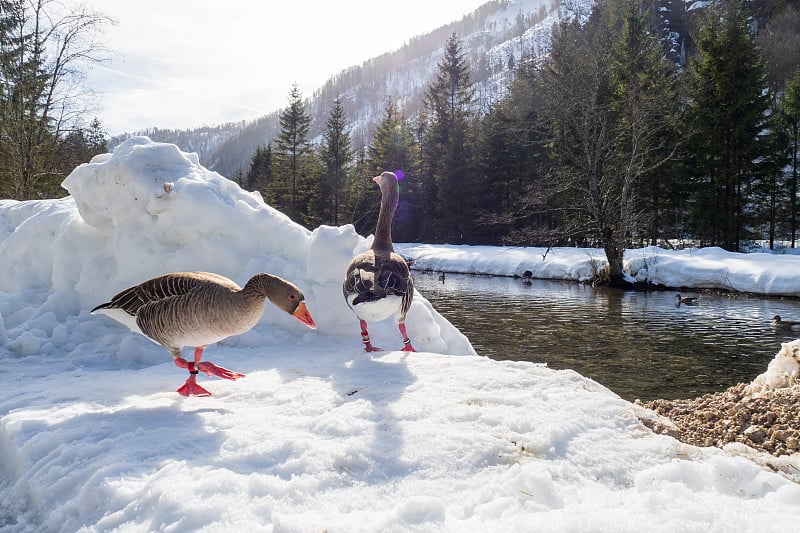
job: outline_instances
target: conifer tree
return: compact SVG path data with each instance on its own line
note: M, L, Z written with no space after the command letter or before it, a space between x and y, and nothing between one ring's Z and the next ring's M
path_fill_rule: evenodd
M427 212L428 220L433 220L433 226L423 227L424 237L460 242L470 238L474 220L475 197L474 176L472 169L473 140L468 130L474 126L473 113L474 89L470 79L468 64L456 34L452 34L446 44L443 58L439 64L436 78L426 93L425 106L429 121L426 128L422 153L425 171L423 186L424 208Z
M243 178L242 187L250 191L259 191L266 204L272 204L278 200L274 182L272 178L272 167L273 161L271 144L266 146L259 146L256 150L251 159L250 166Z
M87 163L96 155L106 153L107 149L106 142L107 135L98 118L94 118L87 128L77 128L62 136L58 139L55 158L58 163L58 167L53 167L54 174L61 176L66 176L80 164ZM46 183L40 183L38 190L39 195L50 197L56 197L62 194L59 180Z
M610 50L611 115L615 125L614 150L610 153L615 171L621 174L620 232L624 235L634 232L643 236L649 232L650 245L657 245L670 206L665 202L670 184L676 177L663 168L666 161L673 158L680 144L678 130L683 113L678 91L678 78L674 67L666 58L660 42L655 38L639 2L632 0L608 2L607 16L611 19L604 26L618 31L609 32Z
M782 100L782 119L784 130L787 134L789 159L790 163L789 174L786 187L788 208L788 230L792 249L796 246L798 227L798 190L800 175L800 69L798 69L788 82Z
M763 63L743 5L741 0L731 0L724 3L712 3L696 38L698 54L691 64L690 97L690 122L698 129L691 142L697 199L693 210L696 234L707 244L715 244L737 252L748 227L747 193L755 187L760 173L758 168L769 148L760 136L765 128L769 99L765 91L766 83Z
M490 242L524 245L539 244L552 244L559 228L558 211L548 204L547 191L549 184L545 183L548 154L545 149L546 138L541 128L540 111L546 103L542 102L538 69L532 64L522 64L519 68L505 98L493 105L481 119L478 165L479 174L476 179L481 206L476 235Z
M317 185L314 197L316 204L318 202L321 219L328 224L339 225L342 200L345 191L346 175L352 161L352 152L345 114L340 98L335 98L323 135L323 140L320 150L320 158L324 171Z
M308 157L311 148L307 137L311 120L297 84L294 84L289 94L289 106L280 112L279 119L281 130L276 141L276 148L273 154L276 160L275 177L283 183L288 191L287 205L279 206L286 208L290 217L299 222L304 222L306 206L299 203L304 194L309 174Z
M420 185L417 156L417 143L411 126L399 113L393 101L389 100L384 107L384 116L377 128L371 144L368 148L368 165L371 176L386 171L396 172L401 179L399 185L402 191L400 203L397 210L394 229L395 239L402 241L417 240L419 233L419 225L423 214L420 203ZM376 188L369 201L370 211L373 217L377 215L380 196Z

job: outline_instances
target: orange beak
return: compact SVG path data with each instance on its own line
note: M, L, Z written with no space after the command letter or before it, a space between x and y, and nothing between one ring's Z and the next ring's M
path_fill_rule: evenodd
M312 329L316 329L316 325L304 302L300 302L296 310L292 315L300 321Z

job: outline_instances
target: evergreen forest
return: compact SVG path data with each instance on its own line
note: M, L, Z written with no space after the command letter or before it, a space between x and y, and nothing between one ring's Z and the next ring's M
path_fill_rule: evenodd
M690 45L678 59L659 29L656 3L630 0L598 0L589 18L566 21L553 28L549 53L543 57L528 55L507 62L514 75L503 96L488 103L477 96L474 74L456 32L444 38L444 53L419 109L409 117L397 101L384 101L381 119L365 145L357 145L341 98L333 99L321 137L309 138L309 104L295 85L289 91L288 105L279 112L280 133L252 152L249 162L232 178L304 226L353 224L360 234L372 233L378 215L379 193L370 178L386 170L399 173L401 200L394 226L394 241L510 245L603 247L610 265L608 282L619 283L624 248L645 246L719 246L730 251L746 251L758 240L770 248L798 246L798 158L800 151L800 1L796 0L720 0L711 2L685 27ZM104 59L96 33L108 20L86 10L59 12L56 0L0 0L0 197L22 200L63 195L58 185L73 167L106 150L105 132L97 119L87 122L78 64Z
M554 29L552 47L546 59L520 61L506 95L484 110L476 110L474 88L458 35L450 35L435 78L426 91L423 111L413 121L403 116L395 102L387 101L370 145L362 148L352 146L340 100L334 101L322 140L313 145L307 137L309 118L305 103L295 85L280 116L281 136L257 150L247 171L237 178L245 188L260 191L266 201L308 227L352 223L362 235L373 231L380 199L369 178L385 170L400 173L401 202L393 231L396 242L600 247L605 250L612 273L621 271L623 250L628 247L698 245L743 252L755 241L765 241L770 248L798 246L798 164L800 133L800 47L795 30L778 31L787 20L800 24L798 2L713 1L699 19L691 37L695 48L683 66L671 59L646 7L634 0L599 0L588 20L566 22ZM608 282L622 282L613 273Z

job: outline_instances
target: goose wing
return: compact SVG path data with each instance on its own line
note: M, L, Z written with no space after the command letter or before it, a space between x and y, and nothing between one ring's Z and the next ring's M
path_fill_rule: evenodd
M364 302L374 301L389 296L401 296L401 316L405 316L410 306L413 295L413 282L407 264L399 254L376 254L371 250L356 257L351 263L348 268L343 286L343 291L346 298L350 295L356 295L352 302L352 306Z
M184 295L210 285L227 288L231 290L240 290L239 286L229 279L213 273L197 272L179 272L156 277L122 291L113 297L110 302L98 305L92 312L102 309L121 309L135 317L143 307L149 304L171 298Z

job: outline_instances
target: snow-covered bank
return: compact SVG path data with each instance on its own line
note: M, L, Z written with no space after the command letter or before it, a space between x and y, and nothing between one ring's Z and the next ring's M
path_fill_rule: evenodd
M77 169L64 183L73 195L60 201L0 202L0 358L4 369L0 391L0 531L425 531L788 531L800 520L800 486L743 458L715 449L696 448L650 431L638 419L645 411L572 371L556 371L537 364L492 360L476 355L467 339L418 296L408 318L409 333L421 353L363 353L356 320L344 303L340 286L348 260L369 243L348 227L305 230L174 147L137 138ZM303 289L319 329L314 333L267 305L262 321L250 332L207 348L207 358L248 376L235 382L202 378L214 397L185 399L173 391L185 378L164 349L104 317L88 315L88 310L120 289L151 276L173 270L211 270L240 282L262 269L290 279ZM392 321L369 328L376 343L391 350L401 346Z
M719 289L768 295L800 297L800 255L778 255L759 253L746 254L726 251L720 248L669 250L657 247L626 250L624 261L625 272L632 281L675 287ZM603 250L594 248L496 247L488 246L411 244L406 243L395 246L399 252L414 259L414 269L506 276L520 276L527 270L532 272L534 278L585 282L592 279L607 263Z

